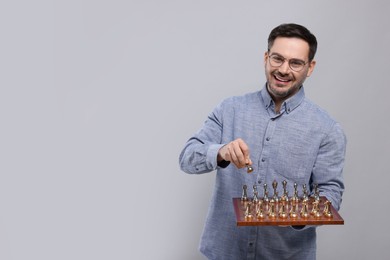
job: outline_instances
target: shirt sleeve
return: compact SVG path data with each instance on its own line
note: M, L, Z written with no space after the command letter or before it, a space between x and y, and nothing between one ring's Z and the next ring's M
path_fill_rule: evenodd
M329 132L322 141L313 170L312 181L317 184L321 195L326 197L332 204L336 210L339 210L341 203L344 190L343 169L345 160L346 146L346 137L342 129L338 123L334 123Z
M229 162L225 162L217 163L217 157L219 149L226 144L221 143L223 127L222 119L223 103L220 103L208 117L203 126L198 132L187 141L179 157L179 162L181 170L190 174L197 174L209 172L214 170L218 167L226 168Z

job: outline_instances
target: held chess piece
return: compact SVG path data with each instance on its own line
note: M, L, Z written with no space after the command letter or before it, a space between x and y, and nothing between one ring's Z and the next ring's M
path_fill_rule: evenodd
M300 214L302 218L308 218L309 216L308 201L308 199L304 199L302 203L302 208Z
M251 165L247 164L246 163L247 171L248 175L249 173L253 172L253 167Z
M324 203L325 206L323 212L324 216L328 218L332 218L333 216L332 212L331 211L331 201L327 200Z
M247 185L243 185L243 190L242 194L241 201L247 201L248 200L247 189Z
M276 203L280 202L279 201L277 189L278 184L276 180L274 180L272 184L273 190L274 188L274 193L272 198L275 202Z

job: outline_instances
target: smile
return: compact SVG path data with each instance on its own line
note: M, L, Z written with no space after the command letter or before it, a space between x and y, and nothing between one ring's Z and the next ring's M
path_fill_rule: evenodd
M275 79L282 82L288 82L292 80L288 77L286 78L281 77L278 75L276 75L274 74Z

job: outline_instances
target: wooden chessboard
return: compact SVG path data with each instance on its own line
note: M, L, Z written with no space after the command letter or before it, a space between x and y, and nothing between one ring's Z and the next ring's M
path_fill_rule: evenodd
M334 207L330 204L330 209L333 217L328 217L323 214L318 217L310 214L312 207L313 198L310 198L308 203L309 215L308 217L302 217L299 213L302 207L302 203L300 201L298 204L298 216L294 218L290 217L282 218L277 215L276 217L269 217L265 208L263 209L265 216L264 218L260 218L256 217L255 207L252 205L250 213L251 215L250 217L246 217L246 211L248 203L253 202L249 199L248 201L242 201L241 198L233 198L233 204L236 216L237 226L278 226L301 225L343 225L344 221L343 219ZM324 203L327 199L324 197L320 197L319 209L322 214L325 206Z

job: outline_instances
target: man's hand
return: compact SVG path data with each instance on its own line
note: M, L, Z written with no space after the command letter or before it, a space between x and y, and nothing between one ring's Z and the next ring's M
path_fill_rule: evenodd
M246 143L240 138L237 139L225 145L219 150L218 155L218 159L217 157L218 162L223 161L221 160L229 161L234 164L238 168L242 168L246 166L247 165L252 165L252 162L249 156L249 149Z

